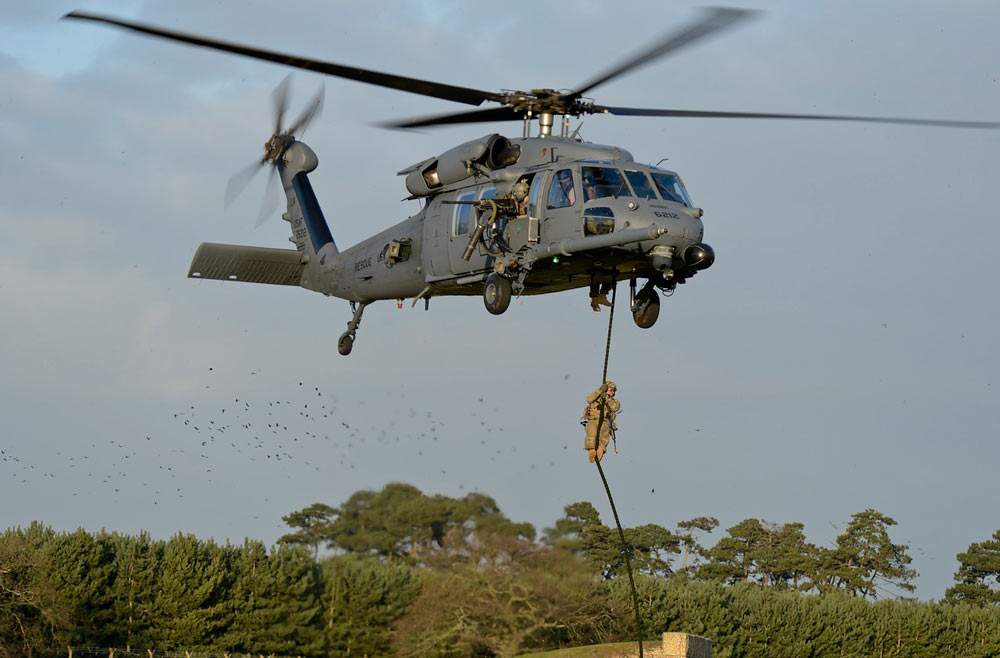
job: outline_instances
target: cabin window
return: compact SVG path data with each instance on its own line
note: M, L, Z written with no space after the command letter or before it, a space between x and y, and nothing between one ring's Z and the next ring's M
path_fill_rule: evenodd
M496 187L488 187L481 192L479 196L480 199L495 199L497 195Z
M543 174L535 174L532 180L529 192L528 215L531 218L539 218L539 201L541 194L541 190L545 177Z
M632 170L625 170L625 174L635 193L638 197L646 199L655 199L656 195L645 172Z
M626 182L619 170L608 167L598 167L584 166L582 170L582 181L585 201L608 197L628 197L632 195Z
M677 202L689 207L692 205L686 189L680 179L676 174L662 173L653 173L652 176L661 196L664 200Z
M585 210L584 215L584 236L607 234L613 232L615 227L615 221L614 214L611 208L607 207L593 207Z
M572 172L570 169L558 170L553 178L549 191L547 203L547 209L555 209L569 207L575 204L576 197Z
M453 225L453 233L455 236L466 235L469 233L475 212L475 207L467 203L460 203L455 206ZM474 201L476 197L475 192L466 192L459 195L456 200L460 202L465 202Z

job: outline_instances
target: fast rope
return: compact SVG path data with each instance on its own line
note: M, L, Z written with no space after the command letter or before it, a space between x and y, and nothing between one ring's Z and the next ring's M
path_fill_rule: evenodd
M601 459L596 459L595 463L603 484L616 524L621 544L621 551L624 559L631 591L635 616L636 635L639 649L639 658L643 658L643 628L640 611L639 599L635 585L631 563L631 547L627 542L606 476L601 465ZM606 384L613 325L617 285L617 277L612 280L612 293L602 376L602 386ZM596 436L599 439L605 416L606 405L602 403L598 420Z

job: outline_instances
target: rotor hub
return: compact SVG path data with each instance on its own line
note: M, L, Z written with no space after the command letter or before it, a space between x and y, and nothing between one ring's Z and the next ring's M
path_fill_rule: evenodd
M264 154L263 161L276 163L293 140L293 135L286 133L276 133L264 144Z

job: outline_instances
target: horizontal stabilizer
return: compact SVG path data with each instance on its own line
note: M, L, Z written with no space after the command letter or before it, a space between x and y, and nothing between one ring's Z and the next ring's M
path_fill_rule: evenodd
M210 243L201 243L192 261L188 276L194 278L280 285L299 286L304 266L301 252L294 250Z

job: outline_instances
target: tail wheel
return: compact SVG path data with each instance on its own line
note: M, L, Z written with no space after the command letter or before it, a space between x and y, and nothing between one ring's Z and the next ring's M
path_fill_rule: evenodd
M655 290L651 287L645 287L636 294L632 308L633 318L635 323L638 327L646 329L652 327L657 321L660 309L660 302L659 297Z
M499 315L505 312L509 306L512 294L512 285L510 280L495 273L491 273L486 280L483 293L484 304L487 310L492 314Z
M353 348L354 337L349 333L346 332L340 336L337 346L339 354L345 356L349 355Z

